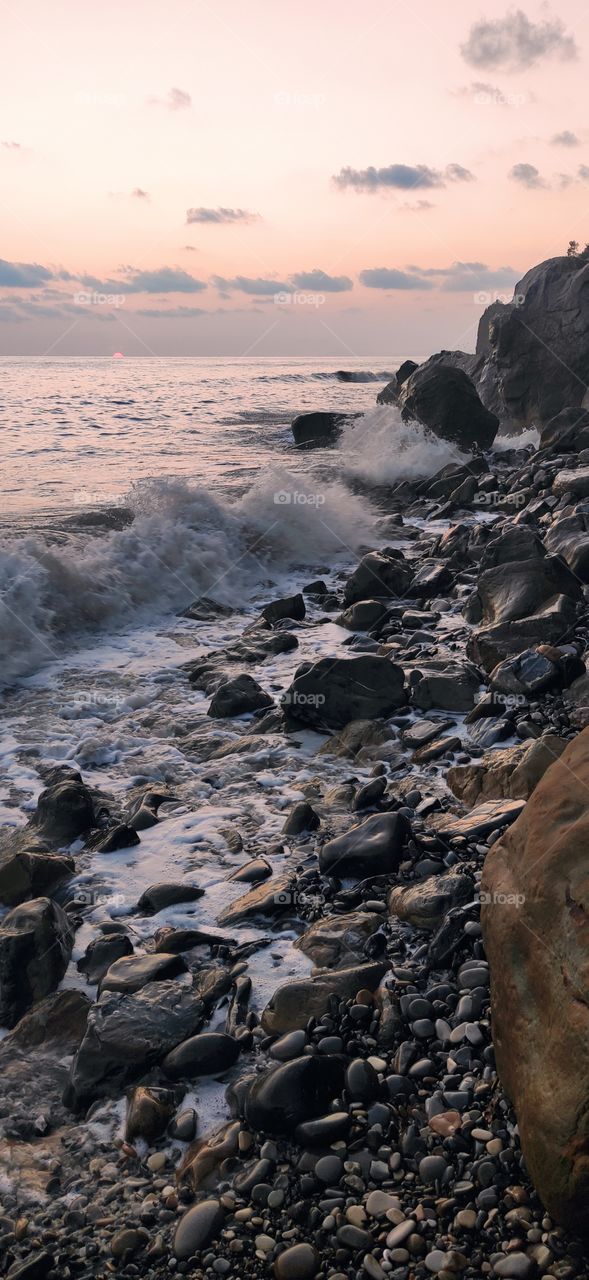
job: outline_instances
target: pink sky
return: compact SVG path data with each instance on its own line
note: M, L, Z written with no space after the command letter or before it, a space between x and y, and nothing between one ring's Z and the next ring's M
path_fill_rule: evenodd
M514 282L535 262L564 251L570 238L589 241L589 122L585 112L589 15L581 0L563 0L558 9L525 0L521 9L498 3L385 0L279 0L166 0L102 0L93 6L74 0L10 0L2 5L3 73L0 88L0 355L108 355L333 355L426 353L441 346L474 348L477 319L488 299L511 296ZM189 223L187 210L205 210Z

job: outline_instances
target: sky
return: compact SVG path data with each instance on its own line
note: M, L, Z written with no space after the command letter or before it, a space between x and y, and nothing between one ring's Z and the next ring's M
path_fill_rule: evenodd
M248 0L99 0L1 0L3 68L0 90L0 356L324 356L348 358L374 354L426 354L441 347L474 350L478 318L489 301L511 299L515 284L534 263L566 251L569 240L589 241L589 118L585 109L589 50L589 12L582 0L561 0L558 8L528 0L510 7L497 0L419 0Z

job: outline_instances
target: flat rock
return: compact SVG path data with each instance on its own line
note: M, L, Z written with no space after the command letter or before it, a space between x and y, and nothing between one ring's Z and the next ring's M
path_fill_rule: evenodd
M463 817L446 814L440 817L434 815L429 820L430 825L441 834L450 838L461 836L472 838L482 837L503 826L511 824L518 818L525 806L525 800L491 800L478 805L467 815Z
M151 955L131 956L124 956L111 964L100 984L100 991L134 992L140 990L146 983L155 982L174 977L187 970L186 964L178 954L164 952Z
M281 699L283 708L293 720L324 730L338 730L354 720L368 720L393 714L405 701L404 678L401 668L384 656L365 654L355 658L324 658L313 664L306 664L298 669L291 685Z

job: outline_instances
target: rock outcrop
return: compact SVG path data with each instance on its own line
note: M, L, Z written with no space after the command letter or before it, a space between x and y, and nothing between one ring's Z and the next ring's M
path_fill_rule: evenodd
M523 1152L531 1175L548 1212L575 1233L589 1234L589 964L589 881L586 852L589 842L589 729L572 741L538 784L521 817L487 856L482 883L482 929L491 969L494 1042L500 1078L516 1109Z

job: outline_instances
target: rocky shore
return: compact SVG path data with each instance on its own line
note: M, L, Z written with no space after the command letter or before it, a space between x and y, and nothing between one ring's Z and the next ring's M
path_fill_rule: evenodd
M588 882L589 680L587 672L589 557L589 417L578 394L585 264L558 258L528 273L507 316L486 320L477 374L440 357L401 372L381 397L458 447L457 460L432 477L380 488L374 542L346 575L328 568L287 597L268 599L229 642L181 665L179 680L203 715L176 738L201 763L203 785L220 795L240 774L257 778L278 824L276 841L260 840L249 810L222 826L224 843L235 861L206 925L191 913L207 908L196 852L192 873L147 884L127 910L97 914L78 879L100 857L140 851L154 828L168 828L178 800L169 784L132 787L125 802L70 764L52 767L27 826L3 830L0 846L0 1023L8 1032L0 1042L0 1274L12 1277L274 1277L278 1280L422 1280L428 1276L581 1278L587 1271ZM535 398L522 391L520 327L551 288L563 307L549 311L556 357ZM252 968L261 951L270 958L289 931L302 966L259 1007ZM273 785L273 764L286 749L300 766L296 801L285 807ZM198 636L232 611L204 597L187 608L181 626ZM491 447L500 423L541 429L539 445ZM194 1089L205 1080L220 1082L226 1100L216 1121L194 1102ZM570 333L570 298L579 306L574 355L559 384L558 372ZM299 444L323 438L321 423L298 425ZM326 632L338 638L318 654L312 647ZM534 357L529 385L541 376Z

